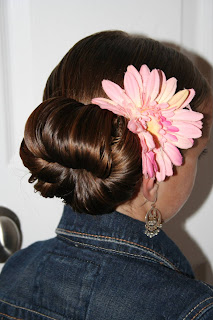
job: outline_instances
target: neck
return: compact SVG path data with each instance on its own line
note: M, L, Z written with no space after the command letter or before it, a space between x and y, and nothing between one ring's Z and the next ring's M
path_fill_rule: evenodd
M138 199L135 199L127 203L125 203L117 207L116 210L117 211L121 213L129 216L137 220L145 222L145 218L146 214L150 209L151 207L151 203L147 201L149 200L143 199L142 201Z

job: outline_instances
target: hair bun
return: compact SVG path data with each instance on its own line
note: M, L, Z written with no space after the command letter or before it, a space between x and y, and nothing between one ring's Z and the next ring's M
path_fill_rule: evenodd
M76 210L81 212L96 213L110 212L120 203L125 200L127 192L130 197L141 174L140 146L137 137L128 130L125 119L117 116L107 110L102 110L96 105L85 105L72 99L63 97L47 99L33 111L26 124L24 136L20 150L20 155L24 164L31 172L30 182L36 182L34 188L45 197L61 197Z

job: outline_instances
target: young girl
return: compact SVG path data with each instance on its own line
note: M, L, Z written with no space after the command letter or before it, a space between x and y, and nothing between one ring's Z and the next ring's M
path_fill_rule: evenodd
M212 118L212 95L206 80L184 55L153 40L116 31L108 31L92 35L78 42L65 56L52 72L45 87L43 103L34 110L27 122L20 152L23 163L31 173L30 181L43 197L61 197L66 205L62 218L56 231L56 238L36 243L14 254L5 265L0 278L0 319L76 319L98 320L213 319L213 294L212 287L195 279L189 263L180 251L161 229L162 224L176 214L190 195L196 174L197 160L209 140Z

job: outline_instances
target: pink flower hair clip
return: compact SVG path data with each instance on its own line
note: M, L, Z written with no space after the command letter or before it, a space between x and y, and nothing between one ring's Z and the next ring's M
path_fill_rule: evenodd
M102 80L102 86L105 92L110 99L100 98L93 98L92 103L98 105L100 108L109 110L118 115L126 117L129 120L128 125L129 130L137 134L140 140L142 149L142 156L143 174L147 177L155 177L159 181L165 180L166 176L173 176L173 165L177 166L181 166L183 161L182 156L178 148L185 149L191 148L194 142L193 139L198 138L202 136L202 122L203 114L196 112L191 109L189 104L195 95L194 89L185 89L176 93L177 83L177 79L173 77L167 80L163 70L154 69L151 71L145 64L141 66L139 73L133 65L128 66L127 71L124 77L124 90L114 82L107 80Z

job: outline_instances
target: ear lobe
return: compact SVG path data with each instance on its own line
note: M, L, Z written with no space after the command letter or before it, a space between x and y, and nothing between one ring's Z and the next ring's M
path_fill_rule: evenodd
M150 202L154 202L156 199L158 187L158 185L155 180L155 178L147 178L143 177L142 188L143 194L147 201L148 200Z

